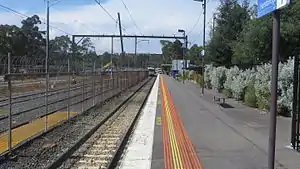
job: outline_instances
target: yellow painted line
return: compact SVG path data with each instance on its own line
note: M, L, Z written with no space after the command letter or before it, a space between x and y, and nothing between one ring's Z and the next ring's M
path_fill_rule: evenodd
M37 119L28 124L21 126L12 130L12 146L14 146L31 137L43 131L44 131L45 125L45 117L43 118ZM57 112L48 116L48 127L50 127L54 126L58 123L62 121L67 119L67 112ZM0 154L8 149L8 133L3 133L1 134L0 135ZM79 113L77 112L70 112L70 115L71 117Z
M174 168L175 168L177 169L178 167L177 168L178 164L178 158L177 154L175 150L175 145L173 135L171 130L170 121L167 110L166 105L167 107L167 102L166 102L164 90L162 90L163 92L163 97L165 108L166 118L168 131L170 140L171 148L172 160Z
M162 118L161 117L157 117L156 120L156 125L157 125L161 126L162 124Z
M171 124L173 132L172 133L175 143L176 147L176 151L178 159L179 167L180 168L184 167L182 166L182 162L181 153L179 149L177 137L176 138L175 131L176 133L174 126L173 121L171 117L169 106L167 109L169 109L168 111L168 115L171 122L172 121Z
M178 144L178 140L176 139L174 126L172 118L170 112L170 108L168 100L166 94L165 86L163 86L163 96L166 112L167 122L170 135L171 145L172 152L173 158L174 167L177 169L181 169L183 168L181 154L179 150Z
M180 152L178 146L177 140L175 134L174 128L172 120L170 116L170 112L168 107L167 109L167 114L168 118L170 125L169 123L170 127L169 125L171 132L170 131L171 135L171 136L174 143L174 150L173 154L174 153L177 166L177 167L175 168L180 169L182 168L182 164Z

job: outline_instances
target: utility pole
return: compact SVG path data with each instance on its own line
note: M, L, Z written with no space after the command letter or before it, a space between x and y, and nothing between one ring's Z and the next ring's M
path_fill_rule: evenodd
M187 54L188 42L188 37L186 34L185 39L185 56ZM187 69L187 57L185 60L185 69Z
M186 44L186 39L184 40L183 51L183 56L182 54L183 58L183 66L182 64L183 68L183 85L185 82L185 67L186 69L185 64L186 60L185 55L186 48L185 50ZM186 37L185 32L184 30L183 35L183 37Z
M183 33L184 42L182 46L182 58L183 62L181 66L182 66L183 80L183 84L185 80L184 81L185 77L185 65L186 67L185 61L186 63L185 56L185 49L187 46L187 41L186 37L187 39L185 32L186 31L182 29L178 29L178 33L179 32Z
M8 69L7 71L9 80L8 78L8 86L9 98L8 102L9 100L9 104L8 121L9 125L8 138L8 149L11 154L12 148L12 89L11 78L12 80L11 75L11 54L9 51L8 56Z
M113 59L114 47L114 43L113 45L114 41L113 36L111 39L111 55L110 60L111 64L110 68L111 66L111 79L112 77L113 64L113 60L112 57Z
M48 98L49 82L48 66L49 50L49 8L50 8L49 4L49 0L47 0L47 23L45 24L47 24L46 28L47 26L46 41L46 51L45 66L46 82L46 86L45 103L45 113L48 114ZM45 116L45 130L47 130L48 124L47 125L48 121L48 116Z
M201 92L203 96L204 94L204 70L205 72L204 68L204 64L205 48L205 36L206 20L206 0L195 0L193 1L202 2L203 12L204 16L203 21L203 48L201 56L202 58L202 77L201 81L202 83L202 87Z
M122 28L121 23L120 14L118 11L117 15L118 15L119 28L120 34L121 48L121 65L124 66L123 64L124 54L123 38L122 33Z
M202 3L203 7L203 16L204 14L203 22L203 49L202 64L202 93L204 96L204 70L205 72L204 68L204 64L205 48L205 36L206 20L206 0L203 0L203 5Z
M135 37L135 51L134 64L136 66L137 52L137 37Z

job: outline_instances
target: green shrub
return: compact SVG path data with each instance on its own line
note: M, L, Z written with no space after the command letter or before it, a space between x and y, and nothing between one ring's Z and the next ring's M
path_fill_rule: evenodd
M245 104L251 107L257 107L257 99L255 93L255 89L253 84L251 84L246 88L245 92L244 99Z
M196 77L196 81L198 85L200 85L201 88L203 84L202 83L202 76L201 75L197 75Z
M232 94L230 90L228 89L223 89L222 92L227 98L232 98Z
M257 105L259 109L268 110L269 110L270 100L270 94L269 89L265 87L266 88L261 88L259 91L255 90L256 94Z

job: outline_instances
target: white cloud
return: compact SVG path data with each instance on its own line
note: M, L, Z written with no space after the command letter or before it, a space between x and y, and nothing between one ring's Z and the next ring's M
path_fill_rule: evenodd
M191 0L153 0L149 1L133 0L124 0L137 24L144 35L171 35L175 34L179 36L182 34L177 33L177 29L184 29L188 32L192 28L198 17L203 11L202 7L202 3ZM94 5L88 5L59 9L59 4L51 9L50 18L52 26L58 27L72 34L118 34L118 30L112 19L102 10L100 6L95 3ZM111 0L102 5L110 12L115 19L117 16L117 12L120 12L122 25L126 28L125 34L140 34L138 30L135 27L121 1L122 0ZM139 51L144 52L160 52L159 40L151 40L151 44L143 43L139 43ZM203 15L191 35L189 35L189 40L194 41L199 44L202 44L202 31ZM21 18L11 13L0 13L1 16L7 16L0 18L0 24L16 24L20 25ZM218 1L209 1L207 7L207 30L206 34L208 34L210 26L212 15L219 3ZM94 40L97 51L110 51L110 39L105 39L101 40ZM133 40L125 40L124 41L126 51L130 52L134 52L134 44ZM66 34L55 29L51 29L51 37ZM114 45L117 52L121 50L117 41ZM38 15L45 18L45 12L38 14ZM40 27L44 29L45 25ZM33 14L27 13L28 16Z

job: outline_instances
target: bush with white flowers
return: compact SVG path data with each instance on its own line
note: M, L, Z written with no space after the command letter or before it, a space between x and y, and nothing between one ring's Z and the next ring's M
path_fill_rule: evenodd
M211 84L211 75L212 71L216 68L211 65L205 65L204 76L204 81L205 85L207 88L211 88L212 87Z
M236 66L232 67L231 68L226 70L225 73L226 79L224 84L224 88L230 91L231 93L232 91L232 85L233 81L240 73L240 71L238 67Z
M213 88L214 86L214 89L218 90L223 89L224 81L225 83L226 78L225 74L226 68L222 66L223 67L218 67L213 69L211 72L211 84Z
M255 67L255 68L244 70L240 70L237 66L227 69L224 67L215 67L211 65L206 65L204 74L205 84L208 88L212 87L218 89L218 90L225 89L231 92L233 98L237 100L243 99L245 90L249 85L254 83L254 87L257 104L258 107L262 109L267 109L269 108L271 88L271 77L272 65L269 63L261 65ZM287 108L290 112L292 109L293 85L293 72L294 62L293 58L289 58L286 63L279 63L279 67L278 88L280 92L278 99L278 106Z
M237 75L232 78L232 82L230 87L232 94L233 98L237 100L242 100L244 96L244 92L246 88L255 78L255 73L254 69L248 69L244 71L240 70L238 75Z
M293 79L294 69L293 71L294 66L294 62L293 58L289 58L288 61L280 66L278 81L278 87L280 90L280 95L278 98L278 105L287 107L290 111L292 110L293 90Z

